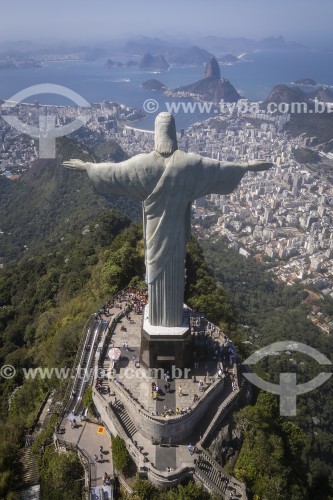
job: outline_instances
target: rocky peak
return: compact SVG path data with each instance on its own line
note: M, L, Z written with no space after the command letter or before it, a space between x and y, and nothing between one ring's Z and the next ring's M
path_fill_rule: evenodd
M220 67L217 61L214 57L211 57L206 66L205 72L204 74L204 78L211 78L219 80L221 79Z

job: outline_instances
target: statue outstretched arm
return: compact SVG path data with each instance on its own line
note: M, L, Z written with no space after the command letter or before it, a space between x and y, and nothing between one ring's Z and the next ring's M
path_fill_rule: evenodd
M66 168L76 170L83 171L87 171L88 165L90 165L90 163L77 159L72 159L68 161L64 161L62 165Z
M229 194L237 187L246 172L257 172L269 170L274 164L263 160L256 160L248 162L219 162L219 161L203 157L201 162L202 164L202 184L197 195L199 197L212 193L221 194Z
M247 163L246 171L258 172L261 171L266 171L273 167L273 163L272 162L268 162L264 160L253 160Z
M105 194L122 195L137 199L141 201L147 197L147 189L144 169L144 165L149 163L148 155L142 154L133 157L125 161L118 163L108 162L100 163L84 162L77 159L73 159L63 162L63 166L67 168L87 172L89 177L94 183L99 191Z

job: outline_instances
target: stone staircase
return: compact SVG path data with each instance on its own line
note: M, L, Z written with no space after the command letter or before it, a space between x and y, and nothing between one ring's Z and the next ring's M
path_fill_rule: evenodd
M228 482L227 478L222 471L218 469L207 454L203 453L202 452L200 461L197 461L197 466L201 472L205 475L214 486L216 491L221 493L225 493Z
M216 462L203 448L199 448L201 452L199 458L196 462L196 473L198 476L203 475L213 491L219 494L224 498L229 498L233 495L236 495L239 500L247 498L246 491L242 489L240 484L223 469L221 465Z
M17 462L17 480L15 484L15 488L17 491L20 490L28 489L29 487L37 485L39 480L38 464L37 457L33 454L31 445L19 451Z
M113 409L126 434L131 440L133 440L133 436L138 432L136 427L135 425L129 416L126 410L123 405L120 401L116 401L118 402L112 406Z

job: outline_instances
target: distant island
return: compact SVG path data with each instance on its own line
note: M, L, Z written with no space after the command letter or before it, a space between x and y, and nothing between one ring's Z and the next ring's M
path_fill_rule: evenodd
M303 79L295 80L296 81L292 83L295 85L308 86L315 87L318 85L317 82L312 79L308 78Z
M221 79L220 67L215 57L211 57L206 66L203 79L200 80L192 84L173 90L169 90L165 92L165 95L181 98L190 97L211 102L219 102L223 100L226 102L237 102L241 97L240 95L230 82L226 79Z
M223 65L233 65L240 62L240 59L232 54L227 54L225 55L220 57L219 59L219 63Z
M168 63L163 55L158 55L154 56L150 53L146 53L141 60L138 65L138 68L142 70L158 71L159 72L167 71L170 67L169 63Z
M108 59L105 64L105 65L107 68L120 67L124 66L124 64L118 61L114 61L110 59Z
M156 79L151 79L142 83L142 87L148 90L158 91L162 91L167 89L167 86L163 84L163 83Z
M131 67L137 66L138 63L132 60L130 60L126 63L123 63L119 61L115 61L109 58L106 62L105 65L107 68L122 67L124 66Z

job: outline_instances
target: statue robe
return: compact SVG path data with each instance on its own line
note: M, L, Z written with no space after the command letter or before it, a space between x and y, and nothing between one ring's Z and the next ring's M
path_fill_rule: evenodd
M211 193L222 194L229 194L235 189L247 170L247 164L227 163L205 158L195 154L189 154L178 150L169 157L164 157L155 151L149 154L142 154L120 163L91 164L88 168L88 174L99 190L107 194L125 195L143 202L143 209L146 275L148 287L149 311L149 320L151 325L170 327L182 326L184 291L184 265L186 253L186 244L191 234L191 205L193 200Z

